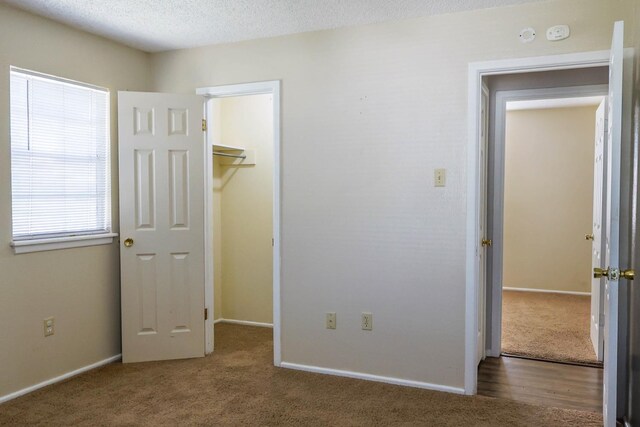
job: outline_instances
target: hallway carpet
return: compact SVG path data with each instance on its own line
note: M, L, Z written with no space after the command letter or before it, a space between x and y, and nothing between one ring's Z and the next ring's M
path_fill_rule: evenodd
M113 364L0 405L0 425L42 424L47 425L172 425L367 426L376 425L477 426L594 426L603 424L600 414L538 406L479 396L472 397L277 368L272 365L272 330L263 328L221 324L216 326L216 351L213 355L199 359L131 364Z
M577 363L594 364L598 363L590 338L590 296L514 291L503 291L502 348L503 353L539 359Z

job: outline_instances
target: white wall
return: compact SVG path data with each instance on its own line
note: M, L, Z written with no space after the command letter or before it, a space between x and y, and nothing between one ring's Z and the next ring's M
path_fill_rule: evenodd
M278 79L282 79L282 353L284 361L388 376L457 387L463 387L466 185L466 103L468 63L473 61L608 49L613 21L629 18L633 1L565 0L470 12L162 53L152 55L156 90L190 92L196 87ZM571 24L572 38L552 44L540 36L532 43L524 45L517 40L520 29L532 26L543 36L545 28L558 23ZM434 168L447 168L447 188L434 188L432 178ZM375 319L373 332L360 331L360 312L371 311ZM324 329L325 311L337 311L338 328L334 331Z
M0 397L26 387L113 356L120 353L120 304L118 244L16 255L9 246L11 238L11 215L9 113L9 66L12 65L103 86L111 90L112 195L114 231L118 230L118 200L116 102L117 90L149 90L150 65L148 55L106 40L0 4L0 335ZM43 337L43 318L55 316L55 336Z
M220 173L221 203L221 222L220 226L221 242L221 258L218 264L221 277L222 318L267 323L273 323L273 302L272 289L273 265L271 240L273 236L273 103L271 94L226 98L220 99L220 142L225 145L240 146L255 153L256 165L236 166L224 166L224 159L218 159L216 175Z
M506 287L578 292L591 292L591 242L585 239L585 234L592 233L593 207L593 176L596 106L509 111L506 115L505 154L504 235L503 285Z

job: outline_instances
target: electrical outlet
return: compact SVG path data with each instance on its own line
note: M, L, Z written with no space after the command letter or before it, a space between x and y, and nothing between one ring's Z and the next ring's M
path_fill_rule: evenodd
M327 312L326 315L326 328L329 329L336 329L336 313L334 312Z
M44 330L44 336L46 337L54 335L54 318L52 317L48 317L50 318L46 318L43 320Z
M361 320L362 330L366 330L371 331L372 329L372 313L364 312L363 312L361 316Z

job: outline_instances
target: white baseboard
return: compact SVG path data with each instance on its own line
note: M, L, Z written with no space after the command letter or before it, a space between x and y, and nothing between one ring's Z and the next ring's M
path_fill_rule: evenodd
M0 397L0 404L24 395L39 389L67 379L80 374L103 366L114 362L121 359L121 354L119 354L108 358L64 374L14 392Z
M589 296L592 294L589 292L567 291L553 290L536 289L530 288L525 288L505 287L503 286L502 290L513 291L529 292L548 293L565 294L574 295L578 295Z
M429 383L384 376L375 375L357 372L333 369L293 363L285 362L281 362L280 367L284 368L337 376L391 384L431 390L459 394L464 394L465 392L463 388L454 387Z
M253 326L271 328L273 328L273 324L271 323L256 322L250 321L231 319L221 318L214 321L214 324L220 323L239 324L237 325Z

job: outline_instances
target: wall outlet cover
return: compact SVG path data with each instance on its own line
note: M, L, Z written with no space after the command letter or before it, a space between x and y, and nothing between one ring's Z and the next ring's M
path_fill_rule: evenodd
M44 336L46 337L54 335L55 330L54 327L54 317L50 317L48 318L43 319L44 332Z
M368 312L363 312L361 317L362 329L363 330L371 331L372 329L372 313Z
M329 329L336 329L336 313L334 312L327 312L326 315L326 328Z

